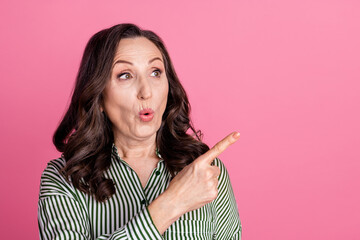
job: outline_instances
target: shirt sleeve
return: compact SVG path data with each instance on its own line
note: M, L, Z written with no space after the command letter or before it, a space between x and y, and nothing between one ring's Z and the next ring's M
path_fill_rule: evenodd
M80 239L94 239L91 232L91 228L87 213L80 202L67 191L67 186L61 186L52 173L51 175L48 170L45 170L41 178L40 195L38 203L38 223L40 238L41 240L50 239ZM155 239L164 239L158 231L152 220L146 205L138 213L126 224L112 233L107 235L97 236L96 239L120 240Z
M238 211L238 208L229 176L228 172L224 164L220 159L216 158L214 161L214 165L219 166L220 170L218 189L218 196L214 201L216 209L216 213L217 217L216 220L216 239L228 239L241 240L242 227Z

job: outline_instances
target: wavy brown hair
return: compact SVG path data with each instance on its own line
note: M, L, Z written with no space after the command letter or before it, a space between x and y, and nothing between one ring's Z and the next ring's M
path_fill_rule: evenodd
M104 112L99 109L103 102L103 92L106 84L110 77L114 58L120 39L127 38L145 37L156 45L162 54L164 61L166 75L169 82L169 90L166 108L162 118L162 122L156 137L156 144L159 152L164 160L167 167L173 177L196 158L207 151L209 147L201 141L202 133L195 130L189 116L190 112L190 106L187 95L178 78L168 53L161 38L151 31L141 29L132 23L124 23L102 30L91 37L85 48L77 76L71 102L66 113L55 132L53 138L53 142L56 147L63 155L66 160L66 164L62 171L63 175L78 189L95 197L97 201L104 201L115 193L114 181L105 177L104 172L110 167L112 146L114 139L112 128L112 124ZM192 131L191 135L187 133L188 129Z

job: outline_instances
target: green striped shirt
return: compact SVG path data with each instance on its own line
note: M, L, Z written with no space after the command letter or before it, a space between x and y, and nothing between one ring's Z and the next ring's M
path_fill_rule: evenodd
M108 200L102 203L96 201L94 197L77 190L63 178L59 171L66 163L63 157L50 161L41 176L40 192L38 204L38 220L40 235L40 239L144 239L241 239L241 224L232 187L227 170L221 160L216 158L213 163L220 168L221 172L219 176L218 195L216 199L200 208L186 213L177 220L161 235L152 221L147 206L163 192L167 189L170 182L170 173L166 167L164 161L158 152L157 153L160 159L156 167L152 172L144 189L135 171L123 160L119 157L115 144L113 146L110 168L105 172L105 176L112 179L115 183L116 193Z

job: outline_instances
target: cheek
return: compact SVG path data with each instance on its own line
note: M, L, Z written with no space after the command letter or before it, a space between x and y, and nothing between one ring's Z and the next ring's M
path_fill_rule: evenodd
M109 92L104 99L104 103L105 111L108 115L110 117L114 118L118 118L122 116L124 116L127 115L122 113L127 113L130 109L129 97L125 96L123 94L116 92ZM127 99L126 101L124 100Z
M162 92L160 96L161 96L161 101L163 110L165 110L166 105L167 105L168 92L169 90L167 86Z
M169 91L169 84L167 80L166 83L163 89L162 90L162 97L163 99L167 99Z

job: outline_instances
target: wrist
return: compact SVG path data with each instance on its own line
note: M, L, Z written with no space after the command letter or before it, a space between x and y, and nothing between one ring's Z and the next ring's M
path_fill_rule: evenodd
M156 226L161 235L162 234L163 234L170 225L174 222L183 214L180 209L176 206L176 202L174 200L173 196L165 191L160 195L148 206L148 210L155 226Z
M182 210L181 203L178 202L179 197L175 195L168 191L166 191L162 193L157 199L162 206L164 206L164 211L173 221L173 222L177 220L177 219L186 212Z

